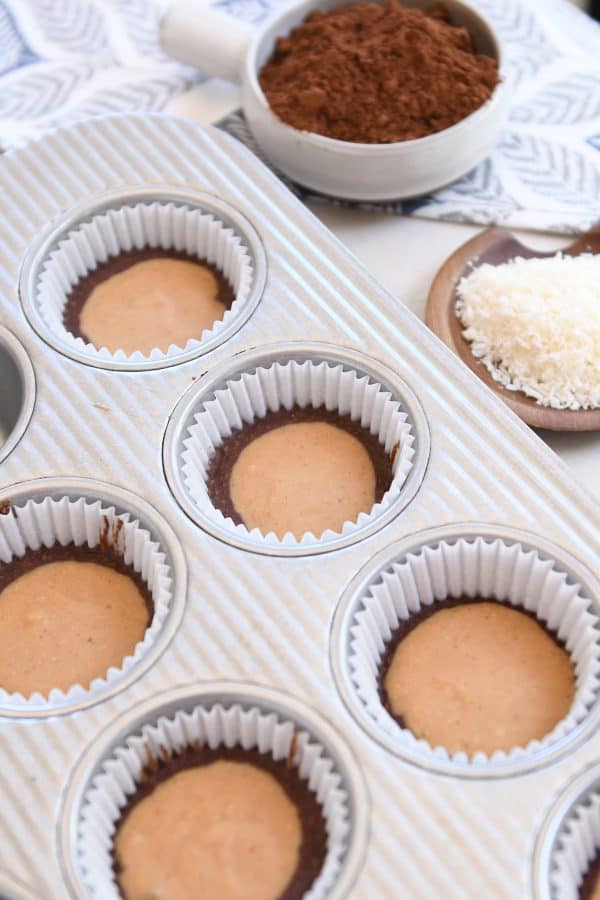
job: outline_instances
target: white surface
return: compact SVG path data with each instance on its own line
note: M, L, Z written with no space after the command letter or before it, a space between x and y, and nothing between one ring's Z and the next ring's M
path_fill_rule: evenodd
M378 281L423 320L429 288L436 272L448 256L463 243L483 230L478 226L432 221L336 207L325 202L309 204L311 210L366 266ZM568 435L539 430L540 435L574 471L581 484L600 500L600 432ZM166 111L204 122L211 122L227 115L239 106L239 92L230 85L215 79L196 88L172 102ZM554 236L517 231L515 236L532 246L544 250L561 247L570 242Z

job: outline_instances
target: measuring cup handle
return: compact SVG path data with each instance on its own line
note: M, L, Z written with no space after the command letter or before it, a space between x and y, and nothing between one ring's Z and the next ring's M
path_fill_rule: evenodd
M247 48L252 35L251 27L212 7L204 0L177 0L166 12L160 23L160 42L163 49L167 54L185 63L196 66L211 75L238 84L242 82L242 70Z

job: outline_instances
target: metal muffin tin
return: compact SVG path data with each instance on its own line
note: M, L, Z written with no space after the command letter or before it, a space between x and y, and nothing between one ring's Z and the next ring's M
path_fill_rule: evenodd
M55 133L0 160L0 319L22 343L36 372L37 398L30 425L0 467L3 496L10 497L13 484L52 476L47 489L67 488L73 478L101 480L115 497L125 488L156 510L156 522L167 521L183 551L189 577L184 615L168 646L139 677L96 705L37 720L0 717L0 868L27 884L36 897L53 900L76 896L66 871L73 863L68 820L71 798L81 785L81 758L93 765L103 752L103 729L133 727L160 702L160 692L188 684L181 696L207 689L219 694L221 678L251 684L254 695L265 700L272 688L319 709L359 764L370 796L369 828L360 830L364 862L346 895L355 898L515 898L531 896L534 845L549 798L599 753L600 738L594 735L543 769L493 780L458 778L429 772L386 751L363 730L345 708L329 664L330 631L337 602L368 561L398 540L417 544L424 529L486 529L528 542L532 534L557 546L585 572L585 585L597 605L599 598L600 509L559 460L410 313L382 289L344 248L246 149L218 131L154 114L98 118ZM424 440L414 459L423 470L405 507L350 546L294 559L250 553L215 537L189 519L171 494L163 469L162 448L168 421L191 382L208 383L242 351L263 352L267 346L292 341L307 350L315 341L333 345L359 368L366 354L408 386L423 411L432 443L428 464ZM26 256L40 240L52 240L52 225L114 190L124 203L138 190L163 192L166 186L184 198L200 192L238 211L258 234L266 256L265 291L247 321L224 342L195 358L155 371L117 371L87 366L58 352L39 337L25 316L18 295L19 272ZM27 278L22 302L27 306Z

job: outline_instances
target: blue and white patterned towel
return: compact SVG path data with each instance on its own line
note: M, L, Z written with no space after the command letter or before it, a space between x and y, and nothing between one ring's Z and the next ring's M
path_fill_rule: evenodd
M391 211L428 218L569 233L583 230L600 219L600 27L563 0L479 0L477 4L495 25L505 45L513 96L510 118L495 152L467 176L430 196L406 203L383 206ZM119 111L161 110L175 96L206 78L201 73L166 59L157 44L157 25L165 0L0 0L0 146L7 148L77 118ZM233 15L257 22L285 0L217 0L217 5ZM251 144L242 116L234 115L220 124L232 133Z

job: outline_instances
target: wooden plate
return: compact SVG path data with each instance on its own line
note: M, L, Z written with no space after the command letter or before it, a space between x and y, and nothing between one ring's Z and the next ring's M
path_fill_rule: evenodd
M518 256L526 258L554 256L555 251L545 253L531 249L519 242L511 233L499 228L491 228L463 245L442 265L435 278L429 293L426 311L426 323L469 367L491 390L499 396L529 425L556 431L588 431L600 429L600 409L580 410L559 410L539 405L520 391L510 391L494 380L483 364L473 355L469 344L462 335L461 324L455 312L457 282L474 267L486 263L497 265ZM561 251L566 254L577 255L585 252L600 253L600 227L594 227Z

